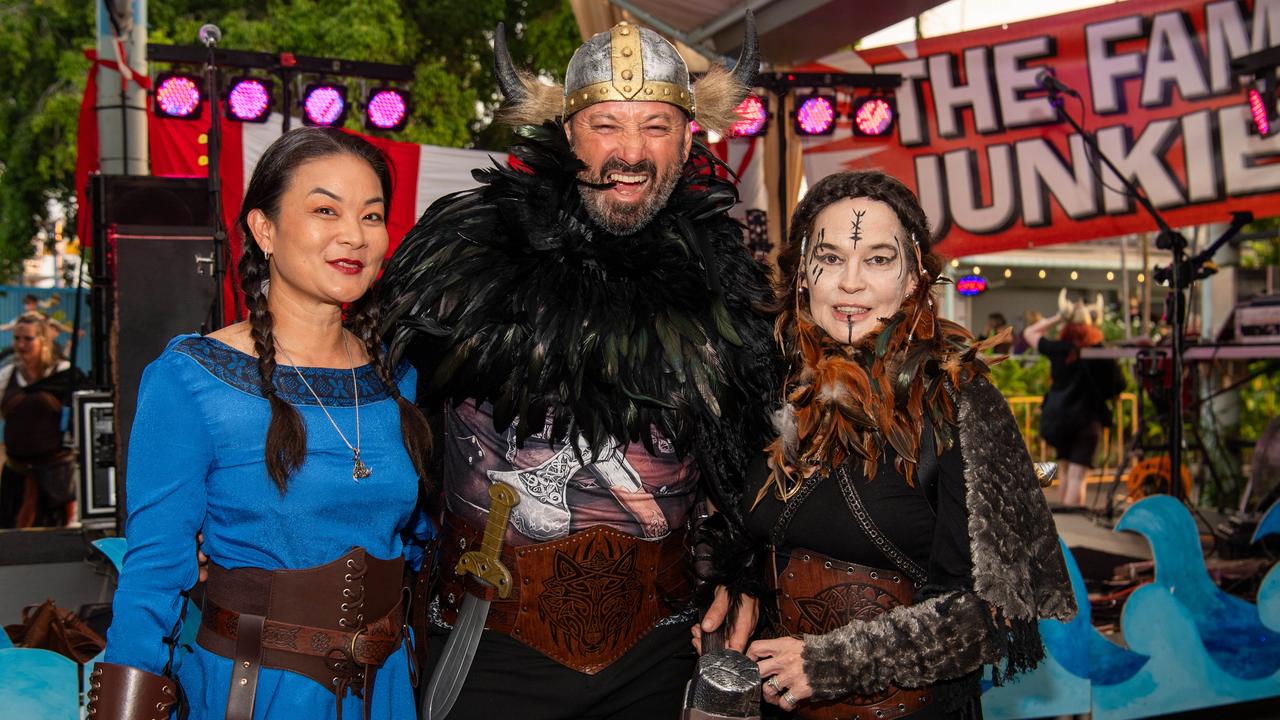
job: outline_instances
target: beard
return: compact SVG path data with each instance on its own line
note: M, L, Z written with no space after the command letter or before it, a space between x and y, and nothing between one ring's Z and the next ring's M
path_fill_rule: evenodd
M668 201L681 175L683 151L660 174L652 161L645 160L633 165L616 158L606 161L599 171L584 170L579 177L582 181L598 185L609 184L607 178L612 174L646 174L650 177L649 186L638 201L631 203L616 202L608 198L607 191L579 184L578 190L588 215L598 227L612 234L622 236L633 234L648 225Z

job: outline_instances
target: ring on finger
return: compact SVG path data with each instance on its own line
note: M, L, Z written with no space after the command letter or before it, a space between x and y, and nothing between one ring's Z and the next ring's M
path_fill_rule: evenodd
M767 681L767 685L774 690L775 693L780 695L785 691L779 684L776 676L771 676Z
M788 705L795 706L799 703L792 693L788 690L782 694L782 698Z

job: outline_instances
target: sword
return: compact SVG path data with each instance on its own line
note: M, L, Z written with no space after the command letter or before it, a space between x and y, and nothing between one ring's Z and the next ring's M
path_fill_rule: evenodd
M429 689L422 706L422 717L426 720L443 720L451 710L461 690L477 649L490 607L490 601L465 593L453 630L446 641L444 650L433 670ZM455 571L459 575L472 574L480 581L494 588L499 598L504 599L510 595L512 583L510 572L501 561L500 555L512 507L520 502L513 488L501 483L492 483L488 489L491 500L480 549L466 552L459 559Z

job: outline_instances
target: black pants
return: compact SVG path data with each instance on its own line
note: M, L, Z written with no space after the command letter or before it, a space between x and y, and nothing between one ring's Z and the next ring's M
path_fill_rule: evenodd
M503 634L485 630L460 696L449 714L447 720L494 720L519 717L523 720L597 719L620 720L673 720L679 717L685 686L693 674L696 657L690 641L690 621L652 629L634 648L596 675L586 675L561 664ZM448 634L432 634L424 679L429 677L443 650Z

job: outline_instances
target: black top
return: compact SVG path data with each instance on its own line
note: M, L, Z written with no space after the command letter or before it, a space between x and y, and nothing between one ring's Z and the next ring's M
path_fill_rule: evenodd
M964 464L958 441L938 458L936 477L922 482L918 472L911 486L894 467L895 453L888 447L873 480L866 479L861 460L846 461L846 469L867 511L881 532L914 562L927 570L927 584L917 592L917 601L950 589L972 589L972 571L965 500ZM800 500L777 548L781 553L800 546L848 562L887 569L898 569L859 527L833 473L826 474L806 498L793 497L792 502ZM771 490L747 516L747 530L756 541L776 543L772 536L785 506ZM768 476L767 464L761 459L752 466L745 503L750 504ZM914 720L934 720L952 716L936 701L910 716ZM967 707L967 717L982 717L976 696Z
M1117 379L1118 367L1114 360L1104 359L1087 360L1079 357L1068 361L1073 352L1078 353L1078 348L1071 342L1042 337L1037 344L1037 350L1050 360L1051 380L1050 391L1066 391L1077 379L1082 380L1076 386L1086 400L1080 407L1087 416L1077 419L1082 425L1095 421L1106 425L1110 423L1111 413L1106 401L1123 389L1123 377ZM1085 373L1085 377L1077 378L1081 373Z
M866 480L860 460L846 462L846 469L873 521L884 535L928 573L928 585L938 589L970 588L972 571L967 526L963 461L958 442L939 457L934 488L936 509L926 495L925 483L918 476L911 487L894 467L892 449L887 451L874 480ZM800 546L848 562L888 569L896 567L859 527L832 473L822 478L807 498L801 499L778 546L783 552ZM747 530L756 541L773 543L772 533L785 506L771 490L747 516ZM767 478L768 468L762 459L752 465L746 502L751 503Z

